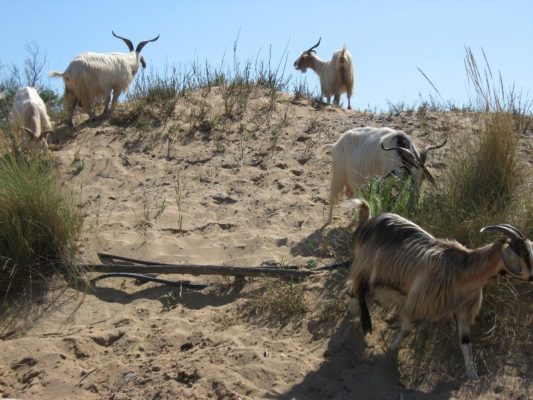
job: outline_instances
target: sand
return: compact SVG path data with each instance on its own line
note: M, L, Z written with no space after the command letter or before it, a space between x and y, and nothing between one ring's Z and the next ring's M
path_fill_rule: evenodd
M373 305L370 312L375 316L375 333L364 338L357 321L349 320L343 311L346 270L339 270L308 279L297 285L306 298L307 312L293 316L251 313L250 300L273 281L267 278L234 282L233 278L177 276L162 277L211 284L201 291L178 290L152 283L138 285L131 279L100 280L96 288L82 292L61 284L46 297L26 327L0 340L0 393L4 397L32 399L394 399L533 398L530 337L505 360L476 358L482 376L478 382L465 381L462 359L452 321L424 325L406 341L396 360L386 349L394 333L393 312ZM262 93L254 91L244 120L219 120L211 132L192 129L187 117L198 103L198 97L179 101L172 119L132 126L124 122L129 106L122 106L111 120L84 123L72 137L61 127L52 147L66 181L76 190L85 221L79 248L79 262L95 263L98 251L161 262L241 266L278 265L319 266L333 262L349 225L349 213L337 206L333 225L319 231L327 216L330 158L314 156L321 145L334 141L348 128L368 125L400 128L410 134L419 146L436 143L449 134L450 144L429 157L428 166L437 177L446 164L446 157L465 135L475 134L475 117L459 113L369 113L332 108L316 109L306 101L291 102L287 95L280 98L273 113L269 113ZM522 151L531 167L531 131L525 137ZM215 113L221 101L214 90L209 112ZM325 316L326 305L340 304L340 312ZM73 160L83 161L83 169L74 174ZM475 331L474 350L483 333ZM531 324L531 317L525 316L525 324ZM172 132L170 143L164 137Z

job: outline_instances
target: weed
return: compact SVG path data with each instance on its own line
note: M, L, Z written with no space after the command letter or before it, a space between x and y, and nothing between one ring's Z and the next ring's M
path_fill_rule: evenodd
M171 289L165 294L159 297L160 302L161 302L163 307L163 311L171 311L171 310L176 308L179 303L179 293L177 297L174 289Z
M304 79L300 78L298 81L293 83L292 89L293 97L293 101L308 100L315 98L317 96L309 89L307 81Z
M331 299L325 300L321 306L317 314L318 320L320 322L335 322L340 320L346 316L347 310L347 304L343 296L339 296Z
M415 215L417 205L418 191L411 176L406 178L397 176L393 174L387 178L375 177L368 182L361 190L361 197L367 201L372 211L373 215L384 212L393 212L408 217Z
M174 187L175 193L175 199L178 210L178 232L183 232L183 209L182 198L183 184L180 178L180 176L179 171L176 179L176 183Z
M257 292L248 295L246 304L248 312L253 316L265 317L274 316L278 319L288 318L293 316L305 314L308 309L303 286L292 281L286 281L271 279L265 281Z
M35 283L44 282L55 272L65 273L69 280L75 280L80 272L74 266L74 257L77 239L81 226L81 218L72 193L63 183L55 171L55 161L47 155L35 153L25 156L20 154L16 156L7 153L0 161L0 239L0 296L5 299L8 295L24 290Z

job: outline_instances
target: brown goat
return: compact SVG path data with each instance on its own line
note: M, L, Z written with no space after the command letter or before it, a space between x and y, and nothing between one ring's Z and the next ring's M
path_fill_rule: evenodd
M481 232L488 230L499 231L508 237L497 239L491 244L475 249L468 249L456 241L437 239L412 222L396 214L384 213L372 218L367 202L359 200L352 200L354 207L359 209L360 222L353 236L354 258L350 273L351 297L357 298L361 313L361 325L365 334L373 331L365 295L372 288L390 288L400 300L401 328L390 348L396 350L405 336L413 327L413 322L420 320L435 320L451 315L455 316L468 379L477 378L470 337L470 326L479 312L482 301L482 289L493 277L502 272L523 280L533 281L533 244L519 230L508 224L493 225L483 228Z

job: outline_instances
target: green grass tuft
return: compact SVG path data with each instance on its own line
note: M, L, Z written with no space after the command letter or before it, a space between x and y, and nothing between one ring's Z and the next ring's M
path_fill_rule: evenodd
M81 227L81 218L72 194L65 186L56 172L54 162L50 157L41 154L17 155L5 155L0 161L0 297L5 300L10 296L26 289L35 283L43 282L56 272L66 274L71 280L78 275L73 263L77 238Z

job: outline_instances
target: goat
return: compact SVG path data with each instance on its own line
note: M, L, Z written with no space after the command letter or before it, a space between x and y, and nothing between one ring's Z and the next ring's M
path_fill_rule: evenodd
M12 112L12 123L15 132L24 132L31 146L39 145L46 149L48 148L46 139L48 135L52 130L52 124L48 115L45 103L39 95L36 89L32 87L23 87L15 93Z
M349 279L351 286L350 295L353 301L356 297L359 304L361 325L365 334L372 332L372 325L366 301L366 293L373 288L383 288L392 290L400 300L401 327L391 346L391 350L397 350L406 334L413 328L413 322L420 320L436 320L453 314L456 321L468 379L478 378L473 358L470 334L470 327L481 308L483 287L498 273L507 273L522 280L533 281L533 244L519 230L508 224L493 225L482 228L479 232L492 231L502 232L507 237L496 239L493 243L473 250L465 247L456 241L436 238L412 222L396 214L386 213L371 218L368 203L357 199L350 202L358 209L360 222L353 235L354 259L351 267Z
M330 96L334 96L334 104L339 106L340 96L343 92L347 94L348 102L348 109L351 109L351 97L353 92L354 82L354 76L352 58L350 52L344 47L334 53L330 61L322 61L316 54L315 48L319 46L321 39L316 44L302 53L298 59L294 62L294 67L298 70L305 73L309 67L316 72L320 78L321 96L326 97L329 105L332 97Z
M324 226L326 226L332 222L332 213L334 205L338 203L340 195L345 187L348 198L354 196L356 188L365 184L369 178L376 176L384 177L403 169L408 174L413 176L414 186L418 192L424 177L434 184L434 178L425 166L427 154L430 150L437 149L445 145L447 140L436 146L428 146L420 153L408 135L401 131L385 128L364 127L347 130L334 144L324 145L319 151L318 156L328 151L332 152L331 182L328 219ZM394 147L384 148L385 142L394 143Z
M128 39L117 35L112 31L113 36L125 41L130 53L104 53L86 52L82 53L72 60L66 70L62 73L55 71L49 73L49 77L62 77L65 85L65 97L67 105L67 125L72 126L73 111L78 103L88 115L93 119L95 115L93 108L94 101L100 98L104 98L104 110L102 115L112 113L120 95L126 90L136 74L140 65L146 69L146 62L140 52L147 43L157 41L160 35L152 39L140 42L134 51L133 43ZM114 96L111 101L111 92ZM109 108L109 101L112 106Z

